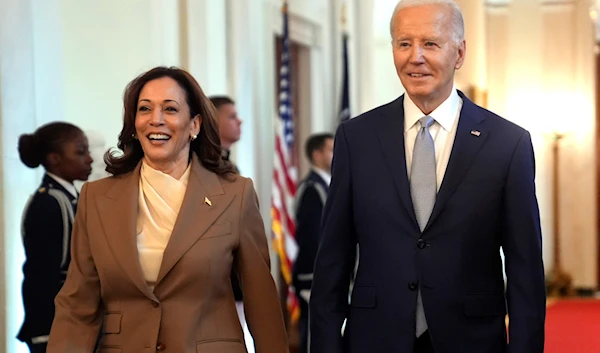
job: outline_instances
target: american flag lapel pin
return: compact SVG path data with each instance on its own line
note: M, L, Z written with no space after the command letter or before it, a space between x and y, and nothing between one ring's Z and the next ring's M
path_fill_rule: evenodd
M204 203L208 205L208 206L212 206L212 202L206 197L204 199Z
M481 131L473 130L471 132L472 135L479 137L481 133L479 132Z

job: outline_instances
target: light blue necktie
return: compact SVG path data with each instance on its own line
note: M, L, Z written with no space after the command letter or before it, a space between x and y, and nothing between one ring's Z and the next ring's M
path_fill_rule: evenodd
M410 181L410 187L414 210L420 230L423 231L431 215L435 202L437 190L435 151L433 138L429 132L429 128L434 121L433 117L425 116L419 120L421 127L416 138L413 153ZM416 337L421 336L428 328L422 302L421 289L419 285L417 300L416 321Z

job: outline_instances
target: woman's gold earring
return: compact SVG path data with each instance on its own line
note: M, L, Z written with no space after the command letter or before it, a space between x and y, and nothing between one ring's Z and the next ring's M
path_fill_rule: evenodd
M193 141L197 139L197 135L195 134L191 134L191 140Z
M132 136L131 134L132 138L137 140L137 138L136 134L132 134Z

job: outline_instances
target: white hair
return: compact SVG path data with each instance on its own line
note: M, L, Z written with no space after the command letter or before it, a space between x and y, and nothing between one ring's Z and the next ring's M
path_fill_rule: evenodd
M390 35L393 36L393 27L395 18L397 14L401 9L425 5L446 5L450 7L452 14L452 25L454 40L459 44L464 38L464 23L462 11L459 5L453 0L400 0L395 8L390 21Z

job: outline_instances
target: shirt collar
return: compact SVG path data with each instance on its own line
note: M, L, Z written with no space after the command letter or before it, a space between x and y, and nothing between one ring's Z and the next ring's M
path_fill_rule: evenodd
M460 103L460 98L456 89L457 88L453 86L450 96L428 116L434 117L434 120L440 124L442 128L448 132L450 132L454 124L455 119L457 118L457 113ZM424 116L424 114L415 104L407 94L405 94L403 105L404 106L405 122L404 131L406 132Z
M46 174L56 181L58 183L74 197L76 198L78 197L78 193L75 187L72 183L70 183L54 174L49 172L46 172Z
M324 170L313 166L312 168L314 172L318 174L325 182L329 187L331 180L331 174Z

